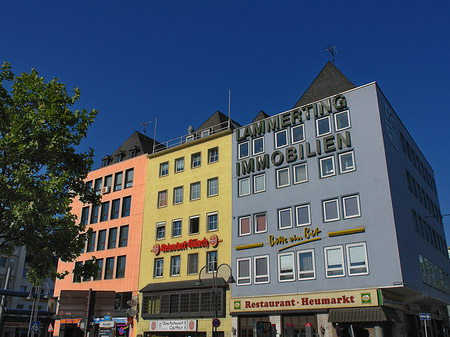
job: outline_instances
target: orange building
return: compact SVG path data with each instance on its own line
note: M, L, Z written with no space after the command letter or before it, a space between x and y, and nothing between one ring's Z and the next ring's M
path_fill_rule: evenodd
M82 336L82 321L86 316L86 308L90 306L96 323L92 330L98 330L100 321L106 316L110 316L116 327L116 336L134 336L134 323L132 319L127 318L130 303L137 298L142 225L143 218L146 176L147 155L153 151L153 140L140 133L136 132L111 155L103 158L102 167L89 173L87 181L93 192L101 195L101 205L94 206L75 200L72 205L74 215L89 228L93 228L93 233L88 239L85 249L75 263L59 263L58 272L74 270L75 264L81 264L95 256L99 271L93 278L85 279L75 273L69 274L65 279L55 281L55 295L59 300L58 320L56 320L54 336L67 337ZM88 292L91 288L91 301L88 302Z

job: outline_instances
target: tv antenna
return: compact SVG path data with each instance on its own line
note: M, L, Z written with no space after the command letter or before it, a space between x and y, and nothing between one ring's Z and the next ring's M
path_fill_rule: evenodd
M140 125L141 125L143 130L143 134L146 135L146 133L147 125L153 122L154 121L148 121L146 122L141 122Z
M330 44L328 44L326 50L331 54L332 60L333 65L335 62L335 55L337 52L337 46Z

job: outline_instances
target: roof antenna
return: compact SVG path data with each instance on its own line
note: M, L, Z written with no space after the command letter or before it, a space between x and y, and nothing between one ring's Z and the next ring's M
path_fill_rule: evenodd
M148 124L152 123L152 121L148 121L146 122L141 122L140 125L141 125L143 130L143 134L146 135L146 129Z
M337 46L330 44L328 44L326 50L331 53L332 58L332 62L334 65L335 61L335 55L337 52Z

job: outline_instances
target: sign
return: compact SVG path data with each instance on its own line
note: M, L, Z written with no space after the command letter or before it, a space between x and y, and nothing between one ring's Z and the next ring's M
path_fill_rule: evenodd
M48 332L53 332L54 330L52 324L50 323L48 327Z
M305 323L305 327L312 327L312 323Z
M103 320L106 321L110 321L111 320L111 316L107 315L103 317Z
M35 332L39 332L40 330L40 321L31 321L30 327L31 325L31 331Z
M420 320L431 320L431 314L429 313L419 313L419 316Z
M115 327L115 323L117 322L114 321L102 321L99 323L99 327L102 328L113 328Z
M219 242L222 242L217 235L213 234L208 240L205 236L202 240L196 239L192 239L181 242L177 242L173 244L163 244L155 243L152 249L153 253L158 256L162 251L164 253L181 251L189 249L208 248L210 245L215 248L218 246Z
M219 327L221 323L219 319L218 318L214 318L216 319L213 319L212 323L213 327L217 328L218 327Z
M150 321L150 331L197 331L197 320L152 320L154 321Z

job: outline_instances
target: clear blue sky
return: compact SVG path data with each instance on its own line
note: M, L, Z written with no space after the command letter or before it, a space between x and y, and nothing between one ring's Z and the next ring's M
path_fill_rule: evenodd
M2 3L0 62L10 61L16 74L34 67L47 79L57 77L70 88L77 86L83 91L79 107L99 109L99 114L84 144L95 149L95 167L99 166L102 157L111 153L136 130L142 131L141 122L158 119L157 140L164 141L186 134L189 124L197 127L216 110L228 113L228 89L231 89L231 117L243 125L250 122L259 110L274 114L291 108L330 58L325 49L328 43L338 46L336 65L357 86L376 81L434 169L442 213L450 213L450 162L448 145L450 121L450 2L446 0L429 2L417 1L335 1L331 2L317 1L103 1L7 0ZM443 219L450 234L450 216ZM152 136L154 127L150 124L147 134Z

